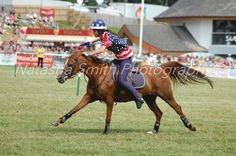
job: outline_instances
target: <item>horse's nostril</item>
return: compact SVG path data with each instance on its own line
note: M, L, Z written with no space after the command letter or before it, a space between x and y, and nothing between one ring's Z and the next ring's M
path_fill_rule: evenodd
M64 83L65 79L64 81L63 77L57 77L57 81L60 83Z

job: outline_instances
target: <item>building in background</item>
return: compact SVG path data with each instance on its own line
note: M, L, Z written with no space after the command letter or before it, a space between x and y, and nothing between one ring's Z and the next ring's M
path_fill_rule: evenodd
M199 45L196 41L184 26L174 26L159 24L155 24L151 25L144 25L143 32L143 54L150 54L152 53L157 54L161 54L173 56L178 56L185 53L207 51L207 49ZM120 30L118 35L124 37L128 38L134 52L138 53L139 35L140 34L139 30L139 25L124 25Z
M210 53L218 54L222 55L231 54L236 55L236 0L203 0L205 1L199 0L178 0L172 7L161 14L155 18L156 21L161 22L165 22L171 25L177 25L185 27L191 34L196 41L203 47L207 48Z

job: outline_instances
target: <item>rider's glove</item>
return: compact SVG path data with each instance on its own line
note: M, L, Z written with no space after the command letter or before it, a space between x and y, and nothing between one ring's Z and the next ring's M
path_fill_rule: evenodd
M91 56L86 52L83 52L82 55L86 57L87 57Z

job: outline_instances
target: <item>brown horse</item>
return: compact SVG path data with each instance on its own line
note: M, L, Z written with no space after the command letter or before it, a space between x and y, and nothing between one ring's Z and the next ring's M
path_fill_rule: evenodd
M87 86L87 90L81 101L72 109L66 114L53 123L54 126L58 126L58 125L63 123L74 114L83 108L88 104L97 100L105 102L107 110L105 123L104 134L109 134L109 127L112 115L113 108L114 102L125 102L132 101L133 97L129 94L119 94L121 90L117 86L115 82L112 78L112 74L111 65L108 63L103 63L99 62L97 58L91 57L86 57L82 55L81 51L78 51L71 54L68 58L65 64L63 71L58 75L57 79L59 83L64 83L68 79L75 77L76 73L83 72L87 76L89 80ZM200 72L176 62L168 62L158 67L142 66L140 70L144 75L146 80L146 84L143 88L138 90L143 96L143 98L152 112L153 112L156 117L156 120L154 125L153 132L155 133L159 132L160 123L162 115L162 112L159 108L156 103L156 98L158 96L170 105L176 112L180 117L185 126L192 131L196 131L196 128L189 122L187 118L184 114L182 110L180 105L174 100L170 79L173 83L178 84L199 83L208 82L213 89L212 81L205 75Z

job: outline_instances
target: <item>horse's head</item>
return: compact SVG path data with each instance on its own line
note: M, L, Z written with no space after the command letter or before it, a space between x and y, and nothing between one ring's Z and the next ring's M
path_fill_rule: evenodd
M83 69L79 69L81 68L80 65L81 64L83 59L81 58L83 57L81 53L83 52L79 51L75 51L77 52L73 52L67 59L64 65L64 67L62 71L57 77L58 82L62 84L68 79L73 78L78 74L76 73L78 73Z

